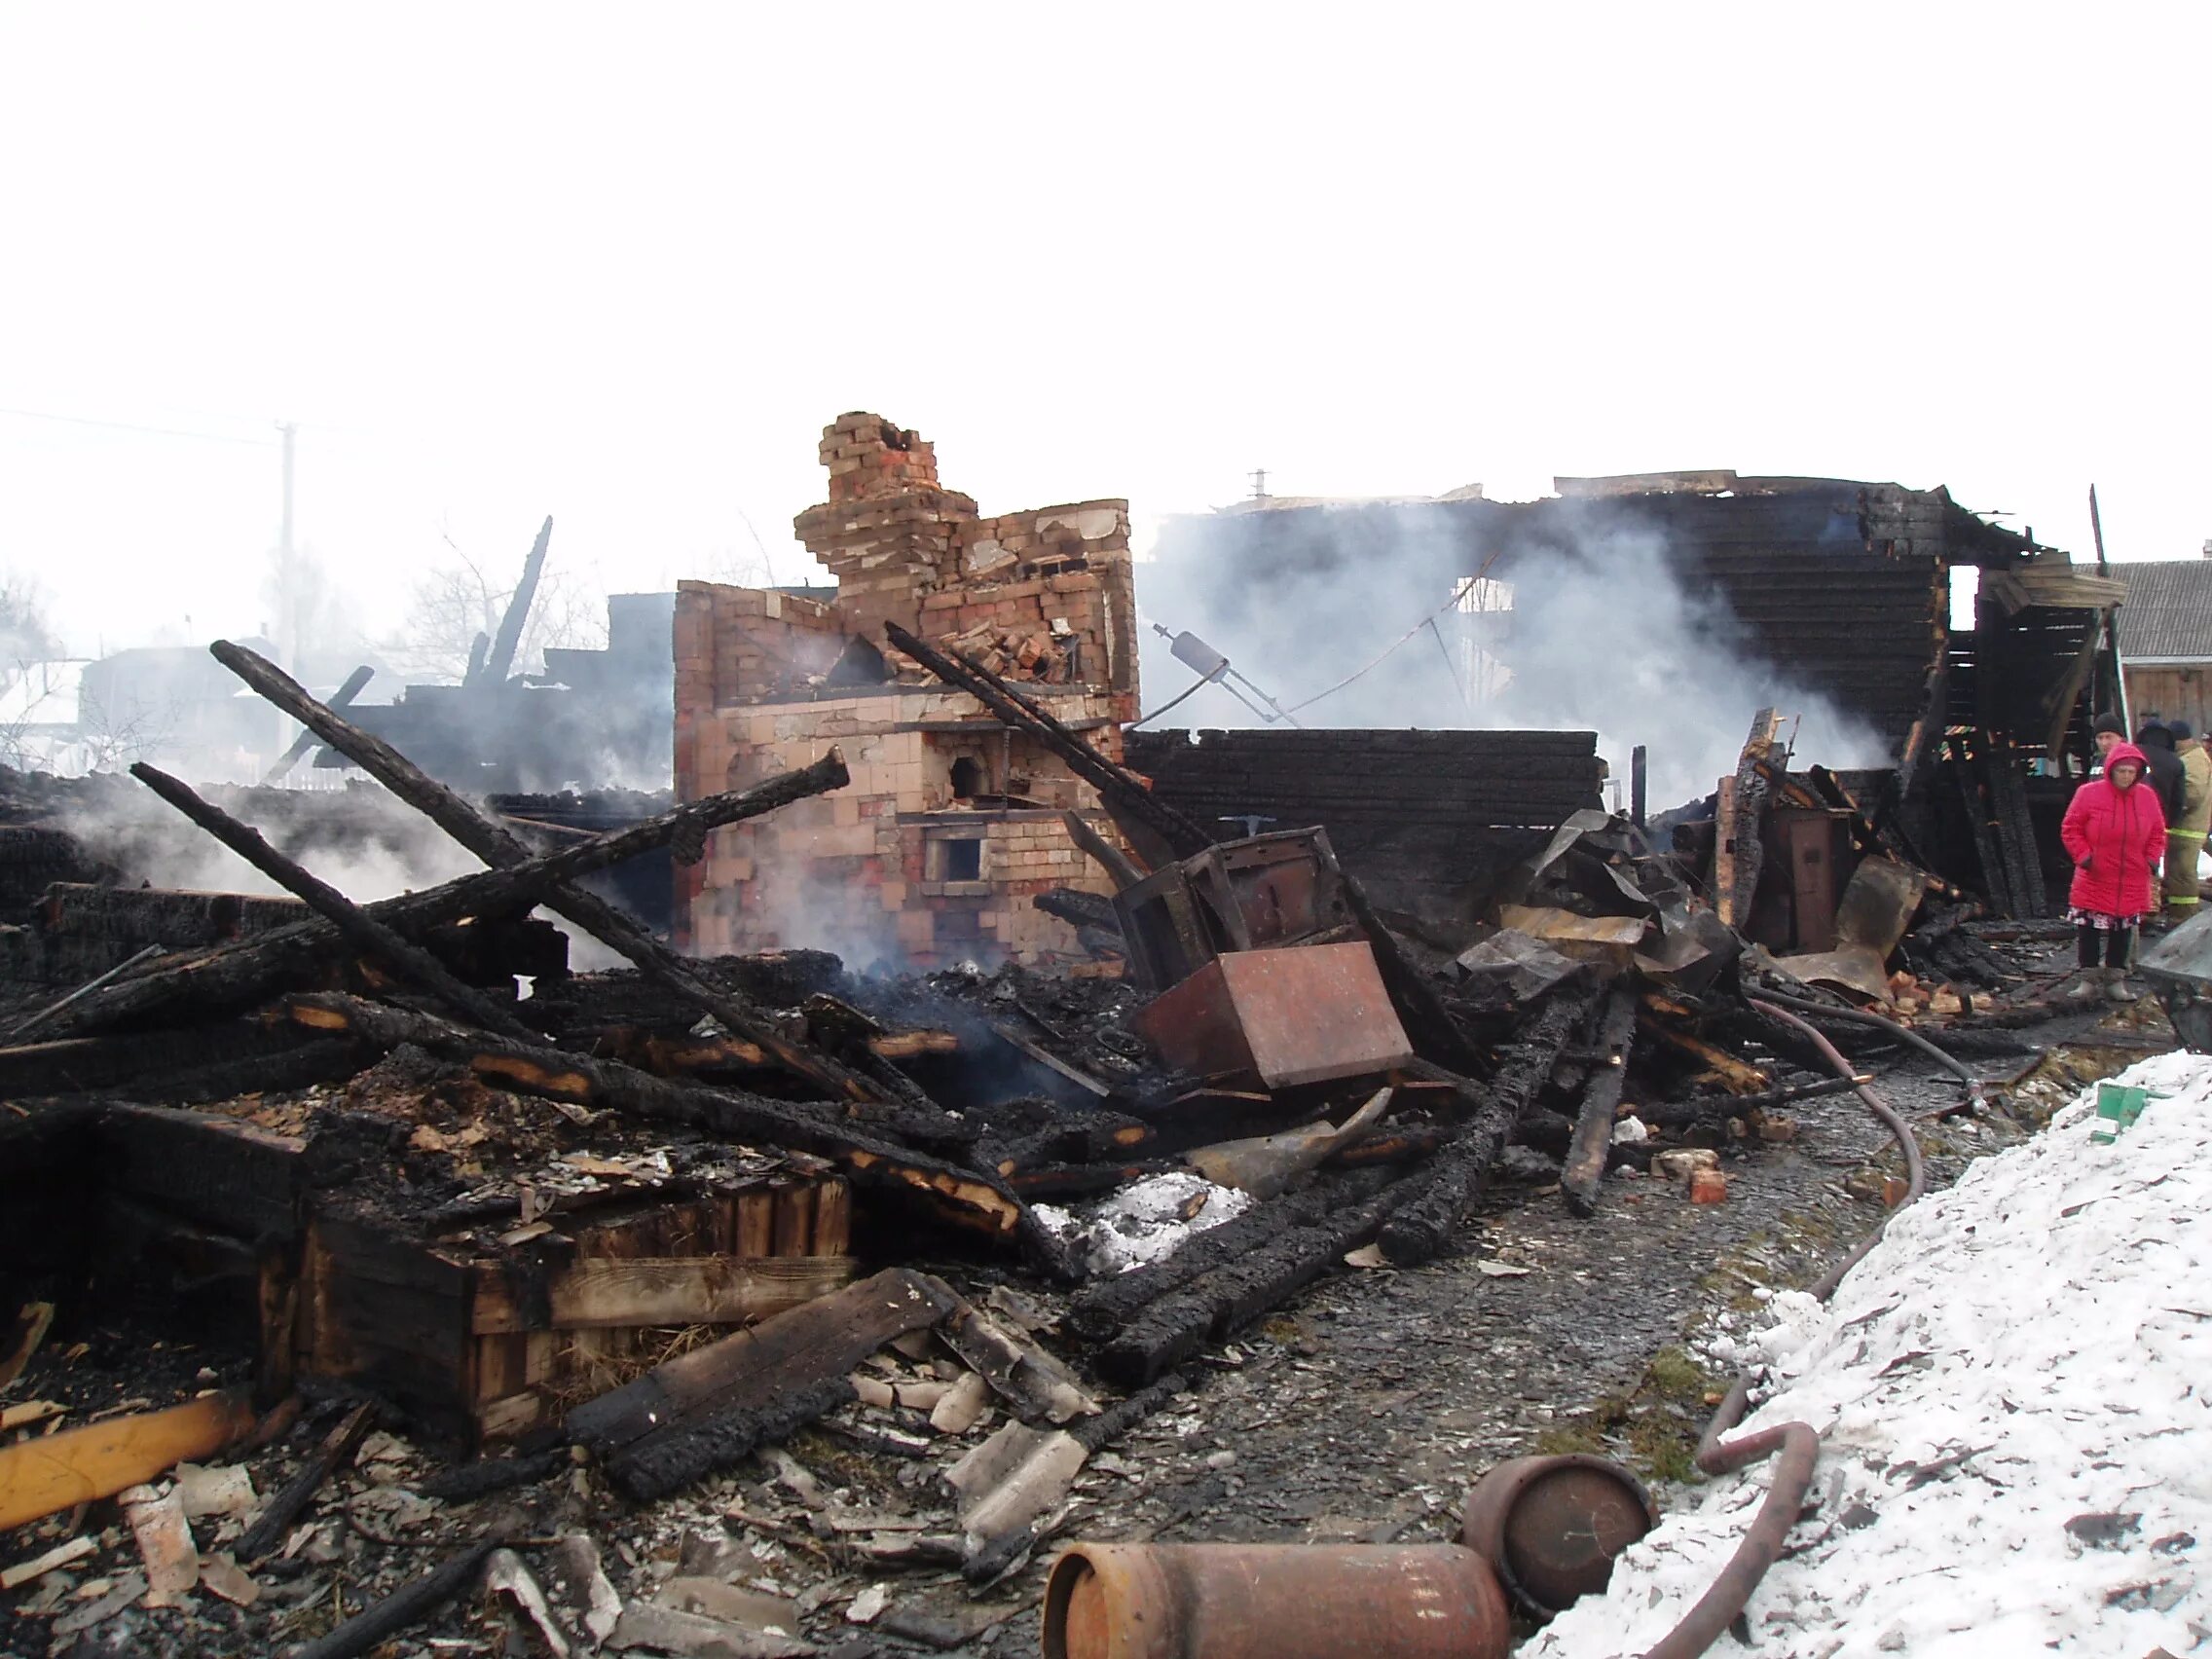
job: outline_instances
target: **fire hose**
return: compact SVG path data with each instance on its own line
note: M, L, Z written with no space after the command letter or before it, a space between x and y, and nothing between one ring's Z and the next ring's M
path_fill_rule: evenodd
M1969 1096L1978 1109L1985 1104L1983 1081L1959 1059L1930 1040L1898 1021L1869 1011L1819 1003L1769 991L1762 993L1765 1002L1754 1000L1752 1005L1794 1025L1813 1036L1827 1056L1835 1058L1834 1048L1802 1020L1790 1018L1780 1011L1785 1008L1873 1026L1922 1051L1965 1083Z
M1785 1422L1731 1441L1723 1438L1741 1422L1749 1406L1751 1379L1747 1373L1734 1381L1703 1435L1694 1461L1707 1474L1731 1473L1780 1452L1769 1492L1736 1552L1702 1598L1665 1638L1647 1651L1642 1659L1692 1659L1704 1653L1740 1614L1776 1558L1810 1488L1820 1449L1819 1432L1803 1421ZM1854 1084L1857 1094L1898 1142L1907 1171L1907 1191L1898 1209L1916 1201L1925 1193L1925 1172L1916 1140L1903 1119L1864 1084ZM1841 1076L1854 1078L1854 1068L1818 1029L1777 1003L1753 998L1751 1007L1805 1033ZM1846 1259L1813 1287L1812 1294L1825 1303L1851 1269L1866 1256L1886 1232L1887 1216Z

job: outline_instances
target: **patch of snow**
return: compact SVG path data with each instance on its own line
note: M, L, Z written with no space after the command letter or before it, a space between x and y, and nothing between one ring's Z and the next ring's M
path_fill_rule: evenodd
M1254 1201L1248 1194L1217 1185L1192 1173L1169 1171L1130 1184L1082 1213L1045 1204L1032 1205L1032 1212L1048 1230L1077 1246L1093 1273L1116 1273L1167 1258L1198 1233L1216 1227L1248 1209Z
M1723 1333L1708 1345L1714 1360L1759 1374L1766 1399L1739 1433L1798 1419L1823 1434L1811 1503L1747 1609L1760 1659L1848 1659L1899 1652L1933 1659L2046 1651L2121 1659L2200 1649L2212 1625L2212 1058L2177 1052L2141 1062L2114 1081L2162 1093L2113 1145L2092 1144L2095 1088L2065 1108L2037 1140L1975 1163L1955 1187L1897 1215L1883 1240L1824 1307L1799 1292L1774 1295L1763 1328ZM1520 1651L1525 1659L1641 1651L1673 1628L1734 1552L1769 1486L1769 1464L1714 1481L1619 1560L1608 1594L1572 1607ZM1751 1652L1724 1635L1713 1654Z

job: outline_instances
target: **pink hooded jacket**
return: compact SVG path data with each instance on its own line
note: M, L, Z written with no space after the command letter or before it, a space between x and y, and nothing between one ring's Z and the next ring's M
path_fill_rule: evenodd
M2165 849L2166 822L2156 789L2148 783L2146 756L2134 744L2119 743L2105 757L2105 776L2083 783L2070 803L2061 825L2061 838L2076 866L2069 899L2075 909L2123 918L2147 914L2157 909L2152 871ZM2122 791L2110 780L2113 769L2128 761L2137 768L2137 782Z

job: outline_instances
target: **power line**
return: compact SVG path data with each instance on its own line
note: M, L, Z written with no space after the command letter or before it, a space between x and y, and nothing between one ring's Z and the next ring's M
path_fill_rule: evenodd
M246 437L164 427L10 407L0 407L0 415L98 428L201 441L269 447L273 440L265 437Z

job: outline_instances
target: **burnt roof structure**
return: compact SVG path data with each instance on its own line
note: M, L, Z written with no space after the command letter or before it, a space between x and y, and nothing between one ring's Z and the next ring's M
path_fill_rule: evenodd
M1554 481L1558 496L1525 503L1469 498L1283 505L1258 500L1226 512L1168 521L1158 558L1224 602L1263 581L1276 588L1409 559L1440 596L1467 577L1550 577L1564 554L1603 584L1607 545L1625 532L1655 540L1685 592L1718 602L1738 650L1776 665L1889 738L1908 770L1947 722L1982 725L2031 749L2055 749L2080 736L2100 607L2118 598L2116 585L2073 570L2067 555L1962 508L1947 492L1840 479L1744 476L1724 470ZM1957 631L1951 624L1951 571L1972 567L1983 576L1976 628Z

